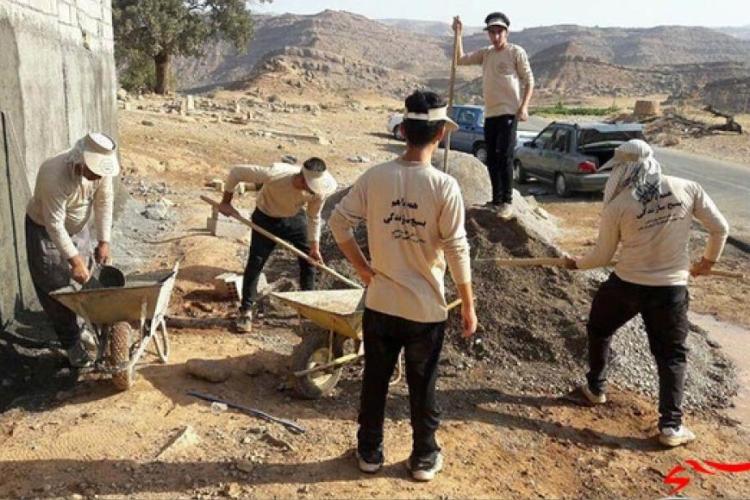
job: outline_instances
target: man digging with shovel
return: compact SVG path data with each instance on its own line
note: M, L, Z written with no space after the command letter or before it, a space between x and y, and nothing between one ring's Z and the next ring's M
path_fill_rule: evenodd
M656 360L659 382L659 440L663 445L673 447L695 440L695 435L682 424L682 402L687 365L688 307L689 299L687 287L688 276L708 275L721 254L728 234L728 223L698 183L663 174L650 146L642 140L632 140L617 148L614 158L608 163L612 170L604 192L604 205L596 247L583 258L565 258L568 269L590 269L607 265L621 244L619 260L608 280L601 285L593 300L587 327L588 335L589 371L581 391L591 404L602 404L606 402L605 388L611 341L617 329L640 313L646 328L650 349ZM693 216L708 229L708 240L701 260L690 266L689 243Z
M302 168L277 162L270 168L253 165L234 166L229 173L222 201L218 208L223 215L230 216L237 213L231 204L234 190L239 182L262 184L256 200L256 207L251 219L254 224L268 231L277 237L290 243L313 259L322 262L319 246L322 207L326 198L336 190L337 183L327 170L325 162L321 159L313 157L305 161ZM277 243L253 229L248 259L243 280L241 305L235 327L239 333L248 333L252 331L252 308L257 297L257 285L262 270ZM300 289L309 290L314 289L315 273L314 265L299 257L300 275Z
M438 362L442 346L448 310L444 295L444 276L447 263L462 300L463 336L471 336L477 327L470 273L469 247L464 226L464 204L456 179L430 166L431 155L445 135L447 127L457 127L448 117L446 103L435 93L417 91L406 99L406 113L402 127L407 143L407 150L400 158L371 168L362 174L332 213L329 224L339 247L367 286L363 324L365 363L360 405L357 457L360 471L376 473L384 464L383 445L384 415L389 382L400 352L404 348L413 435L413 451L406 464L415 480L430 481L442 467L443 458L435 438L440 419L435 392ZM353 230L361 221L365 221L371 262L367 262L353 235Z
M71 278L82 285L90 279L89 263L92 251L88 223L93 210L96 235L99 242L93 254L97 263L104 263L109 259L113 206L113 177L119 173L115 141L103 134L91 132L79 140L73 148L46 160L39 169L33 195L27 207L25 226L27 257L31 278L41 305L50 320L62 346L67 352L70 364L75 367L86 367L93 361L81 343L83 330L76 314L51 297L48 293L70 284Z

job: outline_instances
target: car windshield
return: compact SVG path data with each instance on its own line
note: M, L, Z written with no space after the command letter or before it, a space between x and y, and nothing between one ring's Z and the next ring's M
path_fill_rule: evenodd
M456 107L451 109L449 116L458 123L472 124L477 123L482 120L483 113L481 109Z
M583 146L605 142L626 142L632 139L645 139L641 130L633 130L627 131L623 130L619 131L611 131L603 132L593 129L585 129L580 132L579 146Z

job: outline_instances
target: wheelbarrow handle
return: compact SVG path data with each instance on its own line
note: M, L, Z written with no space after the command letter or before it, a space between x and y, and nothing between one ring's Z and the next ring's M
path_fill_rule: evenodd
M289 243L263 228L258 226L250 220L238 214L232 214L232 217L245 225L249 227L290 251L298 257L304 259L314 266L330 274L345 283L355 288L363 288L360 284L342 275L328 266L312 258ZM220 205L218 202L201 194L200 199L216 208Z
M280 424L289 430L298 434L305 433L306 430L293 422L285 419L279 418L259 410L217 398L211 395L200 393L192 390L187 392L188 395L210 402L213 402L225 404L227 407L235 409L264 420Z

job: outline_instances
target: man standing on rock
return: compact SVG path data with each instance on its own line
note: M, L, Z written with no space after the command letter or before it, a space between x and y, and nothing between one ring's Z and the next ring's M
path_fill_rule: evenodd
M115 141L104 134L90 133L79 140L73 148L46 160L39 169L33 195L27 207L25 226L27 257L31 278L43 310L51 321L62 346L67 352L70 364L75 367L84 367L91 364L90 356L81 343L82 328L77 315L50 296L50 292L69 285L71 278L82 285L89 280L92 251L88 223L93 210L96 235L99 242L94 253L95 260L101 264L109 259L113 206L113 177L120 173Z
M601 286L594 298L587 326L589 359L587 382L580 389L591 404L606 403L605 387L611 341L617 329L640 313L645 325L651 351L656 360L659 382L659 441L666 446L674 447L694 440L695 436L682 422L682 403L687 366L688 306L689 300L687 286L688 277L708 274L721 255L728 233L728 223L699 184L684 179L663 175L650 146L642 140L632 140L619 147L610 163L612 169L604 194L604 204L597 246L585 257L575 259L567 258L567 267L571 269L590 269L608 265L620 244L622 248L614 271ZM693 216L708 229L708 240L701 260L690 266L689 243Z
M485 110L484 132L487 155L486 162L492 184L492 199L488 205L498 210L500 216L506 219L512 217L513 168L516 139L517 121L528 121L528 107L533 93L534 81L532 71L525 50L519 46L508 42L510 21L504 13L494 12L485 17L485 29L492 44L488 47L480 49L468 55L464 54L462 39L462 22L458 17L454 17L453 28L457 35L458 65L481 65L483 69L482 85Z
M362 174L332 213L328 223L340 248L367 286L363 327L365 363L360 405L357 455L360 471L376 473L384 464L383 445L384 414L389 382L401 349L405 351L406 370L409 389L413 435L413 451L406 464L414 478L421 481L430 481L442 467L443 458L435 438L440 416L435 396L438 362L442 346L448 312L444 295L444 275L447 262L462 301L463 335L468 338L476 331L477 321L474 308L468 244L464 224L464 205L458 184L454 178L432 167L429 159L450 126L455 131L456 125L448 118L446 102L435 93L417 91L406 99L406 113L401 127L408 147L401 158L371 168ZM353 230L361 221L365 221L371 263L366 260L353 235Z
M256 200L256 207L252 215L252 222L280 238L287 241L316 260L322 261L319 245L322 207L326 198L335 191L337 183L327 170L326 164L322 159L313 157L305 161L302 168L282 163L276 163L270 168L254 165L239 165L230 170L222 201L218 208L221 213L228 216L237 212L231 204L235 187L241 182L262 184ZM246 268L244 273L240 311L235 326L239 333L248 333L252 331L252 308L257 297L257 285L262 270L276 244L265 236L253 230ZM300 289L313 290L315 282L315 268L306 260L299 257L300 275Z

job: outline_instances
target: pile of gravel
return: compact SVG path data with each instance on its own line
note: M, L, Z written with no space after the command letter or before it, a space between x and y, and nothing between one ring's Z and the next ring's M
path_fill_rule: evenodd
M460 338L460 314L456 311L450 315L446 346L442 363L446 373L461 377L467 366L484 365L484 371L514 390L547 394L563 393L582 382L587 368L586 323L592 299L600 283L609 277L606 270L581 272L549 267L519 268L500 268L489 258L558 257L562 251L552 242L559 230L555 220L536 205L533 199L525 199L516 192L514 198L515 221L504 221L494 212L467 202L466 227L471 246L473 284L475 292L479 327L474 341L469 344ZM728 406L737 390L735 368L717 346L697 327L692 327L688 342L690 348L685 400L686 406L693 409L705 409ZM656 369L642 321L636 318L618 330L612 345L612 361L609 379L611 384L656 398L658 391ZM458 180L466 199L478 202L486 198L489 182L485 167L470 155L450 153L448 172ZM356 277L356 273L340 253L328 229L324 228L320 247L328 265L347 276ZM325 289L347 287L326 275L319 275L319 287ZM325 219L344 194L345 190L333 195L324 208ZM362 224L354 234L366 254L367 245L365 228ZM457 296L451 280L446 278L448 297ZM432 162L442 166L440 151Z

